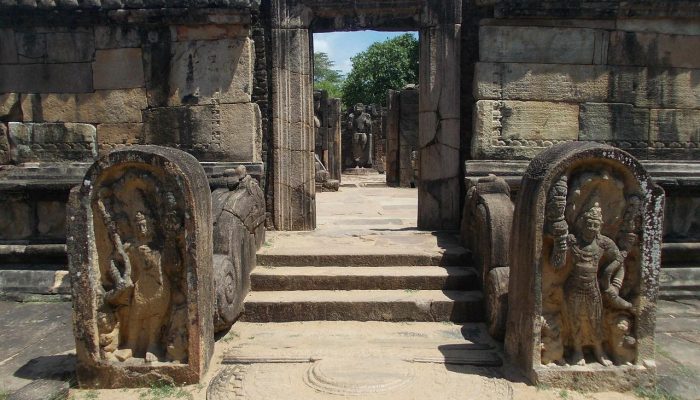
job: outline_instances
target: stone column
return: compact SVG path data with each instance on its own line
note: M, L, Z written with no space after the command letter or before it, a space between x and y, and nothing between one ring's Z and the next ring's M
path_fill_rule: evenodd
M386 181L388 186L399 186L399 131L400 100L399 91L389 90L387 94L387 111L386 134Z
M460 211L460 62L461 1L456 0L447 3L434 1L429 1L424 17L424 27L420 32L420 55L419 88L420 92L419 107L419 165L418 206L418 229L455 229L459 226Z
M328 133L327 138L328 142L329 162L327 166L332 179L341 180L342 163L341 152L341 104L340 99L329 99L328 108Z
M313 230L315 225L314 136L313 113L313 93L310 54L310 40L308 28L294 28L274 27L271 31L272 47L272 113L273 157L272 186L274 198L274 224L278 230Z

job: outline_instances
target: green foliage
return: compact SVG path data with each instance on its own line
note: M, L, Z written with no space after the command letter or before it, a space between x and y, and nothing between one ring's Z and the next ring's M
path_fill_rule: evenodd
M358 54L351 59L353 66L342 87L342 98L345 105L350 108L356 103L385 105L388 89L400 89L409 84L416 84L418 80L419 47L417 39L409 32L386 41L372 44L366 51Z
M152 385L147 391L141 393L139 397L142 400L150 400L173 399L192 399L192 396L180 387L171 384L165 383L157 383Z
M341 89L343 82L343 77L339 70L333 69L334 61L330 60L327 54L322 52L314 52L314 90L326 90L331 98L339 98L341 95Z
M635 390L635 394L639 397L644 399L655 400L680 400L680 398L670 393L661 387L656 386L652 388L644 388L640 387Z

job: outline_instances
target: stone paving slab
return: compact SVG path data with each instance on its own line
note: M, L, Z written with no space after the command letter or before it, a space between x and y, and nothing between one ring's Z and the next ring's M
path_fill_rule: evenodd
M23 303L3 301L0 304L0 393L14 391L36 379L65 379L71 375L74 368L74 356L70 353L75 347L72 331L72 315L70 303Z
M209 381L222 371L221 363L225 355L237 351L240 356L264 350L281 357L301 356L333 354L359 355L386 352L400 355L401 361L412 356L436 359L445 354L440 349L454 351L489 352L482 347L469 350L469 346L476 344L492 346L499 351L499 345L485 337L482 324L349 322L247 323L238 322L228 334L217 341L213 365L204 383L181 388L163 388L132 390L109 390L91 391L71 389L73 399L131 400L150 398L177 398L183 394L197 400L205 399ZM74 347L70 322L70 304L0 302L0 351L3 363L0 370L1 391L9 392L31 381L25 371L32 370L31 379L46 377L60 370L67 371L72 357L62 353ZM415 386L367 398L436 399L462 399L466 398L493 399L589 399L612 400L637 398L631 394L603 393L581 393L526 385L506 367L478 367L471 365L448 365L441 363L411 364L418 379ZM700 334L700 300L681 301L659 301L658 347L657 358L660 385L681 399L697 399L699 391L700 361L697 357ZM309 362L294 364L257 364L243 372L235 372L248 387L239 391L247 399L342 398L336 395L320 395L318 391L308 392L302 378L309 367ZM292 390L282 397L269 396L284 388ZM294 392L302 384L304 391Z

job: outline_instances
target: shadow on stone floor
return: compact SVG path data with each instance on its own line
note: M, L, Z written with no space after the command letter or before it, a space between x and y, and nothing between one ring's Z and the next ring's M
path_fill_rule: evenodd
M14 374L15 377L32 380L42 379L47 380L54 380L67 381L72 379L74 375L76 359L75 354L58 354L60 355L43 356L37 357L29 361L18 369Z

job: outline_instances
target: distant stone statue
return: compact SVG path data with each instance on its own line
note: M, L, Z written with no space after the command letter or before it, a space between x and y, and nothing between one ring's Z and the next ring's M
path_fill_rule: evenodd
M166 378L179 383L196 383L207 367L213 348L213 288L211 218L211 196L206 176L196 159L182 151L154 146L135 146L130 148L114 151L97 162L89 169L82 184L71 192L69 207L70 231L68 237L69 260L73 293L78 379L81 386L108 388L144 386Z
M371 156L372 128L372 119L370 114L365 110L365 106L361 103L355 105L353 112L348 116L348 131L352 133L352 155L356 167L366 167L371 166L372 162Z

